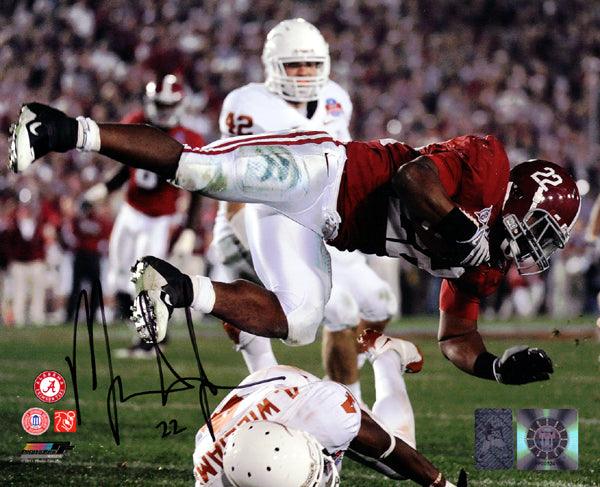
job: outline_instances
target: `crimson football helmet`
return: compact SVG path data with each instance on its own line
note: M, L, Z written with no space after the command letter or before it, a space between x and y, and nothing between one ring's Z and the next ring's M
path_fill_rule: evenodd
M144 102L144 109L145 117L153 124L162 128L172 128L179 124L184 109L183 102L185 94L183 85L174 74L168 74L156 82L154 81L149 82L146 86Z
M551 162L540 160L528 160L511 169L507 193L502 212L502 219L507 235L501 246L506 256L514 261L520 274L527 275L540 273L549 267L549 257L558 249L564 248L580 210L580 195L574 180L565 169Z

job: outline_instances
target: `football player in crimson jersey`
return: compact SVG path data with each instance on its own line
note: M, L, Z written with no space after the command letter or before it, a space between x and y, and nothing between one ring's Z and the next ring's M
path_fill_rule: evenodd
M88 118L75 119L43 104L24 104L10 141L9 166L18 172L49 151L91 150L154 172L184 188L216 199L263 203L301 224L286 236L296 258L263 279L267 290L242 280L225 285L202 276L187 276L160 259L149 257L140 260L132 273L139 293L135 301L134 321L142 337L162 341L173 308L189 306L224 320L249 333L282 339L291 346L313 342L330 292L330 268L324 241L342 249L404 258L432 274L442 277L438 341L445 356L461 369L476 376L509 384L519 384L548 379L553 370L551 361L543 350L523 346L508 348L500 358L487 351L477 327L480 298L496 290L509 262L514 262L522 274L541 272L549 267L549 257L566 244L580 209L580 196L574 180L560 165L536 159L518 164L511 170L502 144L492 136L463 136L416 149L395 140L340 143L324 132L291 132L220 140L202 148L187 147L152 127L135 125L97 124Z
M348 127L353 112L349 94L329 77L330 65L329 46L317 28L303 19L289 19L279 23L268 33L262 55L266 78L264 83L250 83L229 93L223 103L219 123L223 138L298 128L324 130L338 140L347 141L351 139ZM328 246L332 270L332 292L324 311L323 349L324 367L329 378L345 385L360 399L360 386L355 341L356 327L383 329L397 310L397 300L390 286L370 268L364 255L359 252L343 252ZM261 267L288 265L287 251L289 247L284 237L299 224L264 205L221 202L213 233L211 252L218 269L212 278L229 282L241 277L260 282L253 269L251 255L255 259L258 276L271 272ZM226 325L251 372L276 364L269 339L248 334ZM264 245L266 235L270 235L268 246ZM246 225L254 227L248 232L244 231ZM271 259L263 253L282 258Z
M124 201L117 215L109 244L107 285L108 296L115 296L121 316L129 316L133 290L129 278L129 273L132 260L148 254L159 256L163 258L167 257L170 236L177 223L177 201L183 195L180 190L150 171L123 166L110 178L92 187L84 195L84 200L94 203L127 184ZM175 75L169 74L146 85L143 110L137 110L123 117L122 123L153 125L182 143L194 146L204 146L204 140L201 135L181 125L180 121L184 107L184 87ZM187 253L191 254L195 238L191 226L191 215L196 209L197 198L190 209L186 228L175 246L188 246ZM145 342L140 341L126 350L118 350L118 356L153 357L152 350Z

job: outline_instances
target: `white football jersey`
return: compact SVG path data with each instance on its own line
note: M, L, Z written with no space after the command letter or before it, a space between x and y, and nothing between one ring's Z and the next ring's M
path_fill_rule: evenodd
M211 417L216 440L213 441L206 425L199 430L196 436L196 445L193 457L196 486L220 487L229 485L222 471L223 452L228 438L239 426L247 422L262 420L274 421L295 429L304 431L314 436L319 442L336 461L336 465L340 468L343 453L358 433L361 421L361 411L356 399L343 385L329 381L324 381L309 373L294 367L278 365L257 372L247 377L239 386L270 379L274 380L244 388L235 389L228 394L217 407Z
M306 113L302 113L276 94L269 91L263 83L250 83L233 91L225 98L220 115L219 124L223 138L239 135L259 134L265 132L282 131L294 129L309 130L325 130L336 139L342 141L350 140L348 126L350 122L353 107L348 94L343 88L330 79L321 92L312 115L309 119ZM313 102L307 103L307 109L313 108Z

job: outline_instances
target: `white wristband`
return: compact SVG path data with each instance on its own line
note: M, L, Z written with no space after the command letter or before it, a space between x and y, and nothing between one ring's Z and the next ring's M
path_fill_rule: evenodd
M214 307L216 297L212 282L208 277L197 275L190 276L193 287L193 300L191 306L194 310L204 313L211 313Z
M80 116L76 119L78 122L78 135L76 149L80 151L99 151L101 146L99 128L96 122L89 118Z

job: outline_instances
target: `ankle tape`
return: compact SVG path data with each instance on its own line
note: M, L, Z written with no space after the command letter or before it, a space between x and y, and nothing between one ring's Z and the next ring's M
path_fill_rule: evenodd
M101 146L99 128L95 121L87 117L80 116L76 119L78 123L78 129L76 149L80 151L99 151Z

